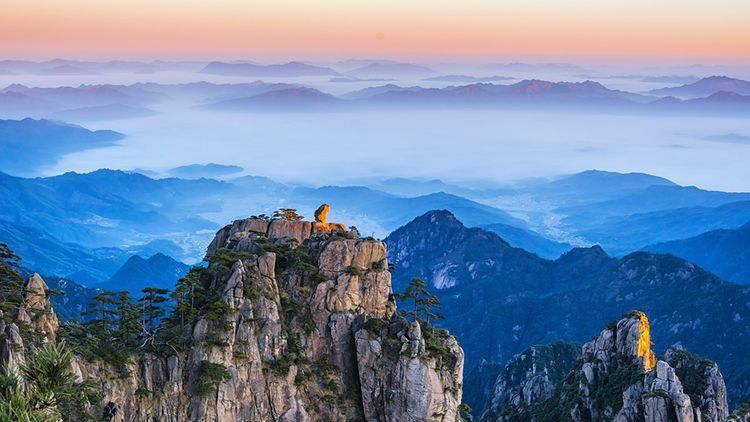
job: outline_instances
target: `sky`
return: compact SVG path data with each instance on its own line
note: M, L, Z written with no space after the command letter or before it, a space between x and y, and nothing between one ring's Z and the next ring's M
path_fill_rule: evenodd
M482 0L391 0L369 1L335 0L302 1L282 0L263 1L233 0L4 0L0 20L0 53L4 58L47 59L58 57L86 59L256 59L273 61L287 58L308 59L336 59L352 57L410 58L424 60L486 60L491 59L643 61L735 63L750 63L750 0L536 0L514 1Z

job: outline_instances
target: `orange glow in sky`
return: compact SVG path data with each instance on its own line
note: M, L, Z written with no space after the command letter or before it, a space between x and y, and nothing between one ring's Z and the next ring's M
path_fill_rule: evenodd
M645 57L668 59L699 59L750 62L750 0L529 0L523 1L491 0L399 0L363 1L347 0L290 1L220 0L208 1L186 0L5 0L0 15L0 54L6 58L42 58L65 57L110 59L119 58L293 58L405 57L426 59L528 57L599 57L614 58Z

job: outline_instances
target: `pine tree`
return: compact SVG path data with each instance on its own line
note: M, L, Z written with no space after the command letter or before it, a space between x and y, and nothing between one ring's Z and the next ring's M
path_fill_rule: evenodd
M197 267L193 267L185 276L177 281L174 290L170 296L175 303L172 315L175 320L174 323L179 324L182 328L197 318L198 308L205 294L201 281L201 276L204 269Z
M116 308L115 312L117 323L114 335L118 344L128 351L134 351L139 345L140 333L141 335L139 320L140 316L138 307L131 297L128 291L123 291L118 294L115 304Z
M297 210L292 208L281 208L275 211L272 218L282 219L292 221L298 221L303 220L304 217L298 214Z
M0 243L0 314L2 321L8 323L14 320L19 307L23 300L23 280L21 276L18 272L18 261L21 259L4 243Z
M406 317L411 317L412 320L421 322L428 326L430 325L430 320L444 319L443 315L437 311L440 303L438 298L430 293L425 282L417 277L413 277L403 294L394 294L395 299L406 301L411 306L411 310L404 309L402 312Z
M141 327L143 338L141 347L149 346L154 349L158 344L157 339L157 332L159 321L165 314L164 303L168 301L166 296L169 292L169 289L164 289L152 287L147 287L142 290L143 295L139 300L141 311Z
M86 326L88 333L93 339L95 343L95 347L109 349L113 342L113 333L115 326L115 321L116 311L115 306L116 300L114 291L103 291L93 298L91 303L88 308L82 315L89 318L84 325Z

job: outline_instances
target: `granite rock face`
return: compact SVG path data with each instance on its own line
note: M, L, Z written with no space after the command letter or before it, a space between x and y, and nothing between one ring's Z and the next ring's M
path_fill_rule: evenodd
M431 328L426 334L418 322L410 324L396 313L385 244L374 239L360 239L355 231L316 229L316 222L250 219L236 221L220 230L206 251L209 265L201 282L227 306L222 318L199 317L191 326L188 350L164 356L147 355L134 358L123 375L101 361L76 358L73 370L83 379L99 379L103 395L102 409L116 409L113 421L459 421L464 355L456 340L445 331ZM228 376L205 387L205 372L220 366Z
M505 367L496 380L492 396L489 401L487 409L482 416L482 420L512 421L532 417L527 408L549 399L553 396L557 384L561 382L571 369L581 353L580 345L573 343L557 342L544 346L533 346L513 358Z
M48 286L39 274L34 273L24 283L23 299L12 318L12 322L6 324L0 317L0 369L7 368L12 370L25 361L25 355L27 347L21 334L22 328L26 328L28 332L33 333L34 340L38 343L52 342L56 341L59 322L50 302L48 292Z
M493 403L494 412L485 414L484 420L520 420L507 417L522 415L524 420L534 421L547 420L597 421L610 420L621 422L687 422L727 420L728 410L724 380L715 363L697 358L678 348L668 351L664 360L657 360L651 348L650 326L645 313L633 311L605 329L594 339L583 346L581 355L571 370L554 389L554 393L549 393L548 384L544 384L526 399L519 396L516 400L510 392L521 391L538 377L538 371L528 371L508 386L507 380L499 378ZM680 374L690 383L686 386L680 379Z

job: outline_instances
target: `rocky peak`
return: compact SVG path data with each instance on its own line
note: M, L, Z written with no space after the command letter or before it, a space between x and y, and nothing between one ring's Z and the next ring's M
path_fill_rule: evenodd
M25 360L26 347L50 341L54 342L57 338L58 320L50 302L48 293L49 289L42 277L34 272L24 283L23 300L16 312L14 320L7 324L3 323L0 317L0 368L14 368ZM30 334L30 336L22 335L22 333Z
M492 412L486 414L485 420L508 421L508 415L523 415L523 420L537 421L566 419L575 421L612 420L619 422L641 421L650 422L672 422L725 421L728 414L724 381L715 363L697 358L680 349L673 349L667 353L664 360L657 360L651 348L650 328L647 316L643 312L633 311L607 327L595 338L583 346L581 355L571 370L554 389L554 394L540 392L529 400L508 400L508 391L523 391L535 377L530 373L511 383L499 377L497 385L504 386L493 399Z
M531 415L527 409L531 406L551 398L555 391L555 387L562 381L571 369L581 353L581 346L574 343L556 342L549 345L539 346L532 346L514 357L505 367L495 382L493 394L481 419L485 420L510 421L528 419Z
M689 395L696 412L696 416L700 415L700 419L695 420L708 421L723 421L728 419L727 392L724 379L716 363L699 357L686 351L682 346L676 345L665 352L664 359L675 371L683 386L684 392Z
M371 238L360 239L354 231L346 231L343 225L327 222L320 213L316 222L254 219L238 220L218 231L207 252L208 268L201 274L200 283L215 294L225 312L199 315L191 327L188 349L164 356L148 355L139 357L124 379L102 362L78 360L82 378L106 379L103 404L110 402L119 410L114 420L215 421L267 421L363 420L380 421L458 421L463 371L463 352L455 339L443 330L408 322L395 312L385 243ZM206 386L206 373L225 374Z
M207 249L206 259L210 259L219 248L227 248L240 251L250 251L250 247L254 244L253 239L260 237L273 241L285 239L296 242L300 244L309 238L317 234L330 233L346 233L347 229L344 224L327 222L327 214L331 207L324 203L316 212L316 222L279 219L252 218L240 220L236 220L231 224L219 230Z
M42 277L38 274L34 272L26 281L24 285L24 301L18 312L18 320L23 323L29 324L34 332L40 335L44 340L55 341L59 322L57 317L53 309L48 295L49 289Z

